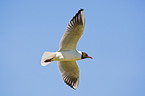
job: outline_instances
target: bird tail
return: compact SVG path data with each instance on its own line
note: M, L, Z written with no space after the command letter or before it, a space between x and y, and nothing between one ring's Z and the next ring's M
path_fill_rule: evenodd
M56 52L46 52L48 51L44 52L44 53L41 60L41 65L44 66L45 66L51 63L55 57L56 56Z

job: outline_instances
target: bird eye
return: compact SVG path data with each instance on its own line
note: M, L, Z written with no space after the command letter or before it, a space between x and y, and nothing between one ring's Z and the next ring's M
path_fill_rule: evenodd
M88 56L88 54L85 55Z

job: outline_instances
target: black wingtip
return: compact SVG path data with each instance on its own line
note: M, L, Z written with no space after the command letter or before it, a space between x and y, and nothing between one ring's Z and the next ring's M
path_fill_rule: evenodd
M80 12L85 10L84 9L80 9L76 14L71 21L73 21L73 19L75 19L78 15L78 14L82 13Z
M66 84L75 90L76 90L77 86L76 88L74 87L78 80L76 79L78 78L70 77L72 78L68 77L67 78L67 74L63 79Z
M81 9L77 12L80 13L82 11L84 11L84 9Z
M70 84L66 82L65 81L66 85L67 85L73 89L75 90L77 89L73 88L75 87Z
M84 11L84 9L80 9L79 11Z

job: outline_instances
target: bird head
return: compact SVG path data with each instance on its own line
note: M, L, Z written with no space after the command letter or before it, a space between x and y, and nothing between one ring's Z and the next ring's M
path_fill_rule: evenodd
M87 58L94 59L92 57L88 56L88 54L84 52L82 52L82 56L81 59L83 59Z

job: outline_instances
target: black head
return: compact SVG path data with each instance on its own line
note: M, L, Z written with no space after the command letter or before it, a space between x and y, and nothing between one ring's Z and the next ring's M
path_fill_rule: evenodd
M82 52L82 56L81 59L89 58L94 59L92 57L88 56L88 54L84 52Z

